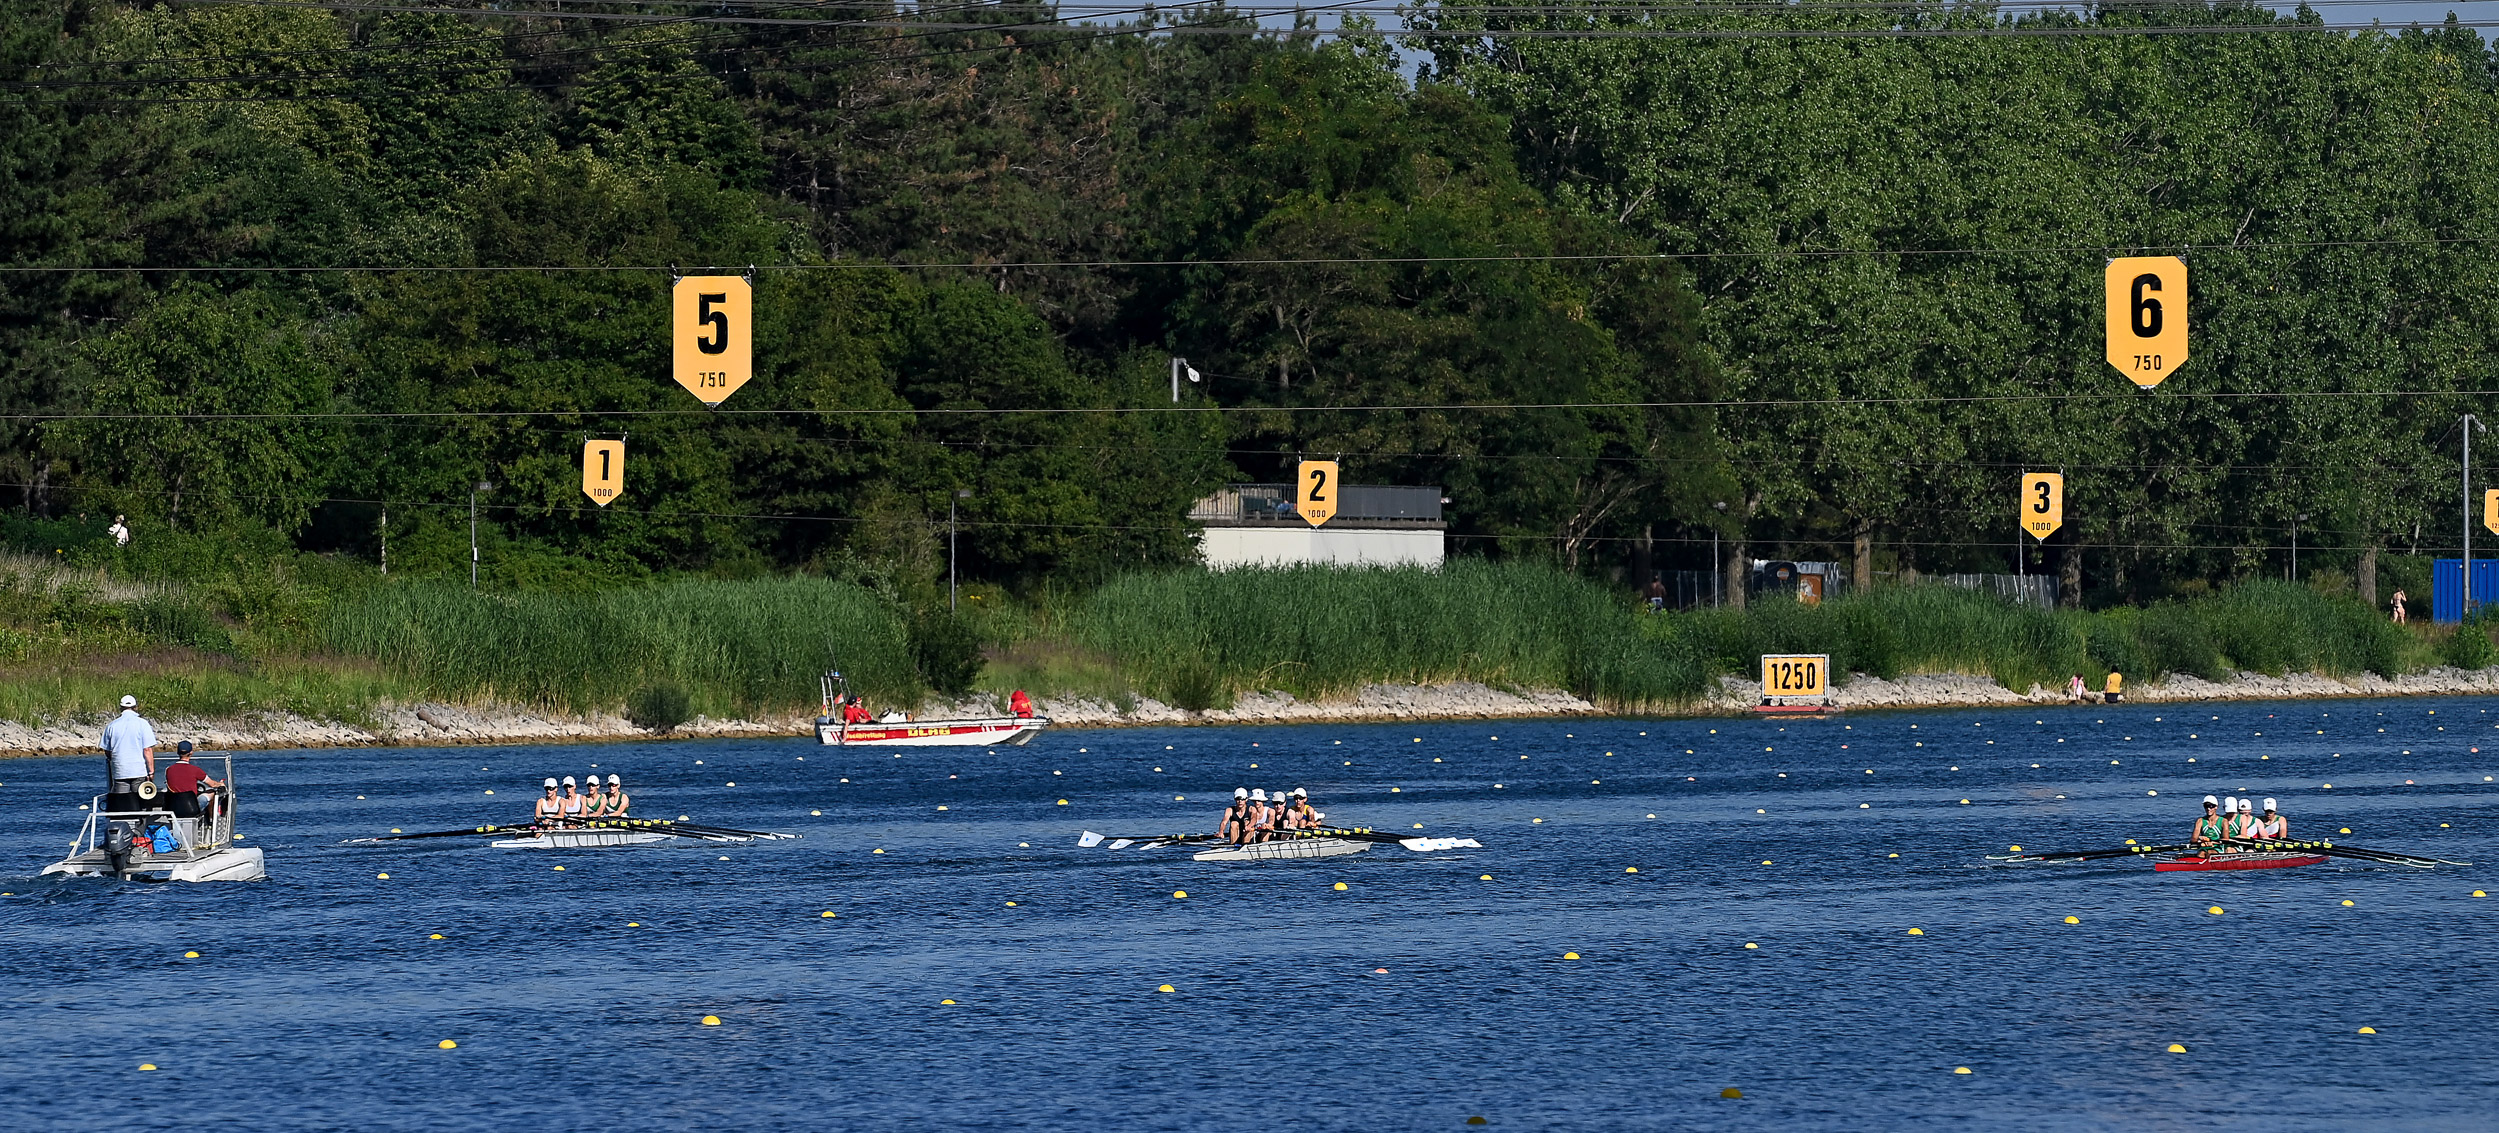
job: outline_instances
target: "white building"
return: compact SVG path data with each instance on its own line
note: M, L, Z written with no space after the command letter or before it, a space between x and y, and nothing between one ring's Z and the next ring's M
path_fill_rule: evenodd
M1343 486L1335 516L1315 528L1296 512L1294 486L1281 484L1234 485L1196 503L1189 516L1204 527L1199 540L1203 558L1209 569L1310 564L1368 566L1439 565L1445 554L1445 529L1441 508L1445 500L1438 487Z

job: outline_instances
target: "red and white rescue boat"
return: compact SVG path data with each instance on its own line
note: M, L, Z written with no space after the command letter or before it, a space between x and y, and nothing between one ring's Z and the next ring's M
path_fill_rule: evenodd
M972 719L882 721L848 724L822 716L815 722L819 742L828 746L1023 746L1049 724L1048 717L1007 717Z

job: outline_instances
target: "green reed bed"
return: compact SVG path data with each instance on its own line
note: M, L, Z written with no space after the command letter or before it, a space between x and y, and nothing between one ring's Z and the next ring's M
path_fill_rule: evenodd
M888 703L911 703L920 693L901 618L871 592L852 584L823 579L793 578L733 582L689 580L590 594L484 594L446 583L382 587L342 598L329 608L321 632L324 647L340 654L370 658L414 681L422 695L589 711L612 708L639 690L667 682L686 688L697 711L715 714L801 707L816 700L818 674L835 663L845 669L855 688Z
M1471 680L1509 688L1565 688L1620 704L1668 703L1693 696L1705 679L1696 655L1679 642L1649 639L1638 632L1630 606L1602 586L1541 566L1455 559L1438 570L1296 568L1165 572L1127 576L1103 586L1069 619L1076 643L1115 658L1138 689L1183 707L1222 705L1239 692L1272 688L1305 696L1345 691L1366 683Z

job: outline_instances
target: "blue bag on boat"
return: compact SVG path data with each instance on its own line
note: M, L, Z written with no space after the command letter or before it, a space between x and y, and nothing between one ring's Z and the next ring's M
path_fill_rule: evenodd
M169 827L161 824L149 828L153 851L157 853L171 853L179 847L174 831Z

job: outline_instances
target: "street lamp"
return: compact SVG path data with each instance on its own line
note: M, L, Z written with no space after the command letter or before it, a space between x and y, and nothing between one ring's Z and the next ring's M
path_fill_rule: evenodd
M1722 581L1724 573L1724 565L1720 555L1720 532L1718 526L1712 525L1713 545L1713 608L1723 606ZM1715 501L1712 506L1723 517L1727 504L1723 501Z
M480 558L477 535L477 495L493 490L494 485L490 482L481 480L473 485L469 499L469 528L472 556L472 589L477 588Z
M2301 512L2295 514L2294 521L2291 528L2290 551L2290 573L2289 580L2295 582L2297 578L2297 542L2299 531L2299 525L2310 518L2309 513Z
M949 613L956 611L958 586L957 579L957 501L970 498L972 494L969 489L957 489L949 501Z

